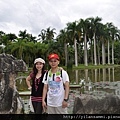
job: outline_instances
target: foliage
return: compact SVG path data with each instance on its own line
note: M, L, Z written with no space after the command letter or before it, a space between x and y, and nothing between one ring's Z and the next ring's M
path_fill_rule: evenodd
M77 21L67 23L65 28L61 30L60 31L58 35L57 36L55 30L57 29L49 27L47 29L43 29L41 30L39 36L38 34L38 38L33 36L29 33L27 33L27 30L21 31L20 29L18 36L12 33L8 34L7 34L2 31L0 31L0 45L4 44L5 45L4 52L8 54L12 54L14 56L19 59L23 59L28 65L30 68L33 64L34 59L41 56L46 62L47 64L47 56L51 53L53 52L59 54L60 58L60 65L63 66L73 67L74 69L74 63L78 62L78 65L83 64L87 66L93 65L95 64L94 60L96 59L96 65L105 64L103 65L110 64L120 64L120 59L119 61L120 56L119 52L120 46L120 41L119 43L120 37L120 30L115 26L114 26L112 22L110 23L103 24L102 22L102 18L98 17L93 18L93 17L85 19L81 19ZM0 47L0 53L2 53L4 49ZM75 57L76 53L78 55ZM75 40L76 42L76 47L75 44ZM96 58L95 57L95 52L96 54ZM95 51L95 47L97 48ZM78 60L77 62L76 59Z

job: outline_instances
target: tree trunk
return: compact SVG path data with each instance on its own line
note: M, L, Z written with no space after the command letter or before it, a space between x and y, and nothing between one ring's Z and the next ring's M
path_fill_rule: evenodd
M105 47L103 39L102 42L102 64L105 65Z
M108 39L108 64L110 64L110 44Z
M112 64L114 64L114 40L112 40Z
M74 39L74 43L75 55L75 66L77 67L78 66L78 62L77 51L77 46L76 39Z
M96 41L95 32L94 35L94 65L97 65L97 61L96 54Z
M68 56L67 47L67 43L64 44L65 52L65 66L67 66L68 62Z
M84 60L85 66L88 66L87 55L87 42L86 35L85 33L84 40Z
M93 57L94 57L93 54L93 47L90 48L91 54L91 63L94 64ZM89 46L93 46L93 41L91 39L91 45Z
M99 40L97 46L98 59L98 63L100 66L100 46L99 48L100 44L99 46Z

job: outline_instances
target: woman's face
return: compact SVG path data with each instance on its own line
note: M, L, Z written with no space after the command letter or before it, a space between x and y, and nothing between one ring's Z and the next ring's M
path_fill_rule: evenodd
M36 69L38 70L42 70L42 69L44 65L43 63L39 62L37 62L36 65Z
M59 60L52 58L54 59L49 60L49 63L52 69L53 68L58 67L59 63Z

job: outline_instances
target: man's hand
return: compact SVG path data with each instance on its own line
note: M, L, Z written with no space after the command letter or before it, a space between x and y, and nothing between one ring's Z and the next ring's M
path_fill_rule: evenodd
M63 100L62 105L63 108L65 108L69 105L68 104L67 102Z

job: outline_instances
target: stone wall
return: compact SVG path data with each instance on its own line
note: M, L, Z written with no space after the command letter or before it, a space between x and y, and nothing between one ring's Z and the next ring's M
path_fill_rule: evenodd
M83 95L80 97L76 97L74 102L73 113L74 114L120 114L120 99L119 97L115 95L109 94L102 98L101 99L93 96L91 95Z
M23 104L16 88L15 83L15 79L17 76L18 72L27 71L27 67L24 61L22 60L18 60L14 57L12 55L6 54L2 53L4 54L0 54L0 113L5 114L18 114L24 112L22 111L23 109Z

